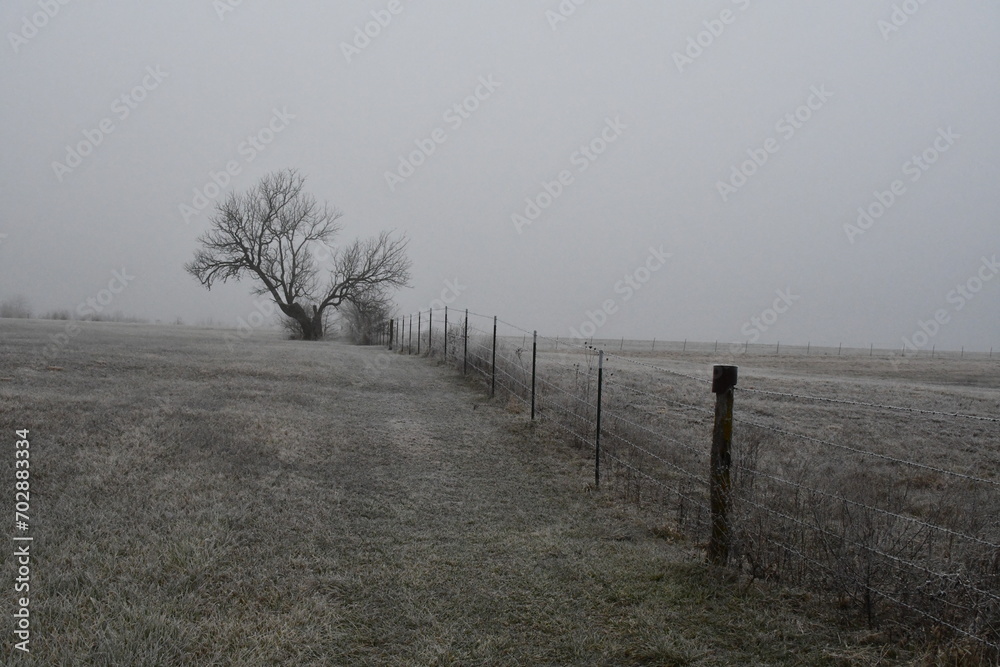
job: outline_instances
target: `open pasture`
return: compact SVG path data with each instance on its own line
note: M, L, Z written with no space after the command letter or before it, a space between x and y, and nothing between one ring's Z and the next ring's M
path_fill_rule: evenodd
M32 647L23 664L603 664L626 665L911 664L921 648L829 614L808 594L765 584L738 583L731 573L706 567L696 546L649 524L635 506L593 491L588 458L527 425L521 413L510 413L434 364L377 349L283 340L277 333L260 332L233 346L224 331L85 322L56 358L43 359L38 352L66 323L0 320L0 429L11 453L14 429L31 430ZM15 560L5 551L2 564L11 606ZM13 455L0 465L4 479L13 480ZM9 662L19 660L7 644Z

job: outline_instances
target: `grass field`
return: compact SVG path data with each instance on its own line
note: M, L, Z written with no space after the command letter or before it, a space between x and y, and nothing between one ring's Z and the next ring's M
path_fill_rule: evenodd
M650 343L630 342L621 356L618 341L597 341L605 350L602 407L602 487L642 509L648 521L702 543L710 532L708 469L714 404L709 381L714 363L741 365L734 426L731 564L750 576L803 586L888 633L938 642L936 662L949 658L964 665L995 661L1000 647L1000 434L1000 363L986 355L901 356L888 351L784 348L781 354L725 349L716 354L712 344L660 344L654 352ZM596 432L597 348L544 339L539 346L537 408L543 424L553 425L561 438L593 453ZM526 411L530 397L531 335L508 335L499 337L497 387L514 409ZM479 331L470 348L472 373L490 383L492 347L489 331Z
M301 343L262 333L231 347L222 331L86 322L56 357L43 361L38 352L62 323L0 320L0 427L7 454L0 468L12 491L15 429L31 429L31 656L14 651L9 613L3 651L11 664L333 664L872 665L913 664L921 659L919 642L901 646L850 618L831 614L813 596L706 567L698 547L650 524L641 508L619 502L615 493L594 493L588 452L565 446L448 371L423 360L334 343ZM5 552L6 609L15 606L13 559Z

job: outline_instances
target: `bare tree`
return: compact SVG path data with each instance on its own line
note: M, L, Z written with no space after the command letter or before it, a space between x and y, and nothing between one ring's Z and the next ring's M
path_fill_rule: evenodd
M345 303L361 306L387 300L392 289L408 285L410 262L406 255L407 239L384 232L373 238L357 240L335 252L328 275L322 275L313 250L318 244L328 247L341 228L338 222L343 213L324 204L320 205L313 196L302 190L306 179L295 170L285 170L265 176L246 193L231 193L225 201L218 204L209 230L198 239L201 247L184 268L210 290L214 283L248 277L257 282L254 293L270 295L284 315L294 320L304 340L317 340L323 336L324 311L330 307L336 309Z

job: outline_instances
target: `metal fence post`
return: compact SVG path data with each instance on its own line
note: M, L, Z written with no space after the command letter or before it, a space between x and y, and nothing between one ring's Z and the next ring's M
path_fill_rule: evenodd
M447 353L448 331L448 309L445 305L444 312L444 333L443 354L445 362L447 362L448 355Z
M418 310L418 319L417 342L417 355L420 356L421 344L421 337L420 339L422 325L421 324L422 312Z
M433 357L433 339L432 335L433 327L433 308L429 308L429 320L428 343L428 355Z
M531 421L535 421L536 407L536 369L537 347L537 330L533 332L532 361L531 399Z
M491 397L495 395L496 375L496 360L497 338L497 316L494 316L493 333L492 365L491 390Z
M604 352L599 350L597 392L596 436L595 437L595 489L599 489L600 481L600 467L601 445L600 441L601 431L602 405L603 370Z
M412 339L413 335L412 324L412 313L409 317L409 334L407 350L407 355L412 354Z
M464 329L463 338L464 342L463 363L463 375L467 374L468 356L468 309L465 310Z
M725 566L729 559L731 530L729 519L729 509L731 494L731 479L730 475L733 420L734 389L737 383L738 367L734 366L715 365L713 372L712 392L717 395L710 465L710 500L712 520L712 531L708 547L708 561L714 565Z

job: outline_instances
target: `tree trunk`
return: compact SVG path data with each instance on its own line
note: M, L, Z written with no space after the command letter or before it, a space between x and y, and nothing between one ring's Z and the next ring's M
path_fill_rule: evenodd
M318 340L322 339L325 333L323 329L323 315L321 310L318 310L314 304L313 309L313 314L311 324L312 330L314 337L310 340Z
M317 309L316 306L312 306L312 316L310 316L302 306L298 304L292 304L292 305L282 309L285 314L296 321L301 331L303 340L311 341L320 340L323 336L323 327L322 312Z

